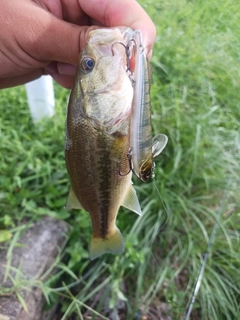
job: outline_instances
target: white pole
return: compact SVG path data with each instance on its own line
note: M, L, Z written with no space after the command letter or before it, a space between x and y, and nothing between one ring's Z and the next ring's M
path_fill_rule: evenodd
M32 118L35 122L40 120L45 117L52 117L54 113L55 102L54 95L53 81L51 77L52 76L42 76L42 77L26 84L26 87L28 102Z

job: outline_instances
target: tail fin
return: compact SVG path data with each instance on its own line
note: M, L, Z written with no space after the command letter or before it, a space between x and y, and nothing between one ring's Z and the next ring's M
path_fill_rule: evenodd
M92 260L100 256L105 253L119 254L123 253L123 252L125 248L125 244L121 233L118 228L116 228L114 233L111 235L105 238L98 238L92 237L91 243L90 246L90 259Z

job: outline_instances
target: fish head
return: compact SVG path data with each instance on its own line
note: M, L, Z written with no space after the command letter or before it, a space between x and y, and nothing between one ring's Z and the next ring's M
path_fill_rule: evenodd
M126 37L124 36L126 32L121 32L121 30L117 28L113 29L99 29L91 31L86 45L80 56L79 71L81 75L81 84L82 92L86 93L91 91L100 93L103 90L107 91L111 89L113 85L120 84L122 79L120 78L125 78L126 64L126 51L124 47L127 43Z
M133 90L126 66L127 62L126 51L126 47L133 31L129 28L120 29L116 28L108 29L97 29L90 32L86 45L80 54L77 73L75 82L78 87L77 91L81 97L81 102L83 111L87 117L92 119L102 126L111 127L118 123L126 120L131 114L131 106L133 95ZM103 107L105 111L103 113Z

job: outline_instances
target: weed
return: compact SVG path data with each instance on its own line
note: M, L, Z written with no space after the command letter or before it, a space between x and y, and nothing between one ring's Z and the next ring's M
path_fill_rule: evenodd
M168 134L169 142L156 165L155 181L144 184L133 178L144 214L138 217L124 209L120 210L117 223L126 238L126 250L122 256L105 255L93 263L88 260L88 246L91 229L89 216L83 211L68 212L63 209L69 186L64 160L65 109L68 92L56 86L57 103L55 116L34 126L29 116L24 87L2 90L0 94L0 106L1 110L0 127L1 150L0 157L0 229L10 230L1 235L1 241L8 241L10 246L16 241L12 229L27 220L34 221L46 214L66 221L73 227L63 259L59 267L64 283L60 288L52 287L48 281L43 290L47 298L55 293L62 298L62 319L84 318L84 311L96 318L100 315L104 320L111 309L116 309L119 299L126 304L128 320L140 312L147 314L149 306L159 301L167 304L173 319L178 319L185 314L196 281L222 196L228 180L227 197L209 256L199 293L193 311L194 319L238 319L240 315L239 305L240 289L239 273L240 261L239 245L240 233L239 212L240 159L239 46L239 21L240 3L233 1L195 1L175 0L156 2L148 0L141 3L152 18L157 28L157 37L152 60L153 69L152 100L152 117L154 134L163 133ZM155 184L161 196L156 192Z

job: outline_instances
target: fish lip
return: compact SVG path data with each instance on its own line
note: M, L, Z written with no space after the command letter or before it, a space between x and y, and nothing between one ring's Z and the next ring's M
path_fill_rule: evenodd
M107 55L112 56L112 45L117 42L124 44L125 47L134 36L135 31L128 27L114 27L112 28L103 28L92 30L89 34L89 38L87 42L90 46L93 46L96 51L101 55ZM118 51L117 49L116 52Z
M116 41L116 33L124 39L129 35L129 39L135 32L135 31L129 27L117 26L119 27L103 28L95 29L89 32L88 44L89 43L93 43L99 41L104 43L106 43L106 37L107 35L111 35L109 42L112 41ZM103 33L106 36L104 37L103 38ZM114 30L114 34L113 36L113 32ZM126 42L128 40L127 38Z

